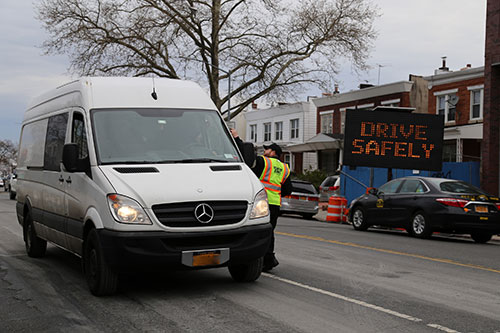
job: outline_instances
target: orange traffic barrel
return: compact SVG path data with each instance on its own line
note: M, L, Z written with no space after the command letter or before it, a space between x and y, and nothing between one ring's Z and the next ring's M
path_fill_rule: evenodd
M347 221L347 201L344 197L338 196L330 196L328 206L326 221L333 222L338 222L338 223Z

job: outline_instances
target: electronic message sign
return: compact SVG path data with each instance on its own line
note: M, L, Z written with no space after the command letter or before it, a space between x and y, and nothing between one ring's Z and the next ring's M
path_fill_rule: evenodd
M436 115L402 112L404 111L388 111L346 110L344 146L343 164L353 166L364 166L424 170L441 170L442 165L443 124L444 120L442 115Z

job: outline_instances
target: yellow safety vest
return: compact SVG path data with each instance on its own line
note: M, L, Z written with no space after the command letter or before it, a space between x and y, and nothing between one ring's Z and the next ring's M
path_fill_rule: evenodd
M275 158L270 158L263 156L264 160L264 168L260 177L259 178L264 186L268 196L268 200L269 204L281 206L281 186L285 181L290 174L290 170L287 164L283 163L279 160Z

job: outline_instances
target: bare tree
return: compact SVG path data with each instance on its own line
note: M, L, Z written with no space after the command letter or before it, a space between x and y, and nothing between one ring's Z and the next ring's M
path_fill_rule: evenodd
M43 23L50 36L43 46L48 54L60 53L69 55L71 60L70 70L81 75L154 75L173 78L187 78L208 83L211 98L219 109L232 97L238 96L238 103L231 107L234 116L255 100L263 96L282 97L291 96L304 86L318 85L325 90L338 70L339 60L348 58L356 69L365 70L365 62L375 36L373 22L377 15L377 9L367 0L122 0L42 0L37 7L38 17ZM220 86L222 80L227 80L229 74L234 85L230 92Z
M12 142L13 141L7 140L0 140L0 165L10 165L10 161L16 159L17 157L17 145Z

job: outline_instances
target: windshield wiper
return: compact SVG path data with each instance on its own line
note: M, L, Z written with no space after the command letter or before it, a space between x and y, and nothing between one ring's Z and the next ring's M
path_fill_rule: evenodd
M106 165L123 164L153 164L157 162L149 161L114 161L112 162L104 162L100 164L102 165Z
M227 160L208 158L192 158L194 159L190 159L174 160L169 162L174 163L209 163L214 162L225 163L229 162Z
M229 161L221 159L205 158L191 158L193 159L171 160L149 161L124 161L108 162L102 163L102 165L123 164L168 164L195 163L210 163L214 162L221 163L228 163ZM238 161L233 161L236 162L240 162Z

